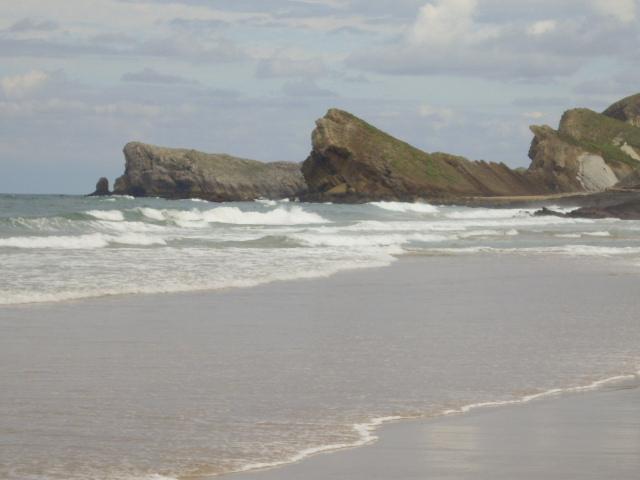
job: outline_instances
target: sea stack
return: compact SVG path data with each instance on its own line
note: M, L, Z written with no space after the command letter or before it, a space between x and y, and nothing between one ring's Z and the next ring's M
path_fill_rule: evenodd
M92 196L107 196L111 195L109 188L109 180L105 177L101 177L96 184L95 191L89 195Z

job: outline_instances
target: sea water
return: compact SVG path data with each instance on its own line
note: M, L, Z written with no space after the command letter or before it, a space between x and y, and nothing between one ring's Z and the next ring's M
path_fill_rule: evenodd
M218 204L190 200L136 199L128 197L18 196L0 196L0 305L46 302L112 295L188 291L252 286L270 281L326 276L342 270L382 266L409 252L464 254L482 251L595 256L626 256L633 260L640 257L640 222L533 217L531 209L479 209L385 202L356 205L307 204L270 201Z
M534 400L544 395L581 391L636 377L639 365L640 222L534 217L532 209L482 209L388 202L353 205L309 204L281 201L228 204L121 197L0 196L0 479L133 479L196 478L280 465L318 453L372 442L378 425L395 419L464 413L472 409Z

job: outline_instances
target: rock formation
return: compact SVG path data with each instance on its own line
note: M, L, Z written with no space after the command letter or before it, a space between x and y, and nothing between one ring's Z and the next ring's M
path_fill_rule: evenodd
M317 121L312 137L313 150L301 167L309 189L305 200L352 202L374 200L397 200L410 201L421 198L445 198L465 196L487 196L537 194L547 193L547 189L529 175L509 168L504 164L470 161L462 157L441 153L426 153L381 131L349 113L336 109L330 109L324 118Z
M636 94L625 98L615 103L605 110L602 114L630 124L637 127L640 127L640 94Z
M109 182L107 178L103 177L101 177L96 184L95 191L88 196L108 196L112 194L109 190Z
M632 123L610 116L611 112L615 113L626 111L627 102L622 106L611 106L603 115L587 109L574 109L564 113L557 131L548 126L531 126L534 136L529 155L532 160L529 172L537 175L550 190L560 193L577 192L598 192L615 186L640 168L640 129Z
M124 152L126 164L124 175L115 180L114 193L138 196L156 196L175 199L184 198L200 198L212 201L251 201L259 198L276 199L300 196L306 189L305 181L300 171L299 164L283 162L266 163L237 158L221 154L207 154L193 150L164 148L140 143L135 142L125 145Z
M557 129L547 126L531 126L534 136L529 153L531 163L528 169L511 169L504 164L470 160L445 153L427 153L387 134L344 110L332 109L318 121L312 135L312 152L302 165L284 162L264 163L218 154L206 154L193 150L164 148L138 143L128 143L124 150L126 166L124 175L116 180L114 193L138 196L158 196L168 198L201 198L214 201L242 201L266 198L298 197L308 201L359 202L375 200L392 200L411 201L423 199L466 204L479 199L594 193L612 189L640 189L640 93L615 103L601 114L587 109L576 109L565 112ZM109 192L102 178L96 192Z
M583 198L581 203L586 203L586 205L566 213L559 212L547 207L542 208L534 213L535 216L553 216L569 218L588 218L592 219L609 218L615 218L627 220L640 220L640 192L624 191L614 191L594 195Z

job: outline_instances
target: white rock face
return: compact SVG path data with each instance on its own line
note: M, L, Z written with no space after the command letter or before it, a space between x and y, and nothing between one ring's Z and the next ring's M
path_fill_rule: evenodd
M635 160L640 162L640 154L632 147L625 142L620 148L621 150Z
M585 153L578 158L579 166L577 178L586 191L601 191L611 187L617 183L618 179L614 173L601 156L592 154Z

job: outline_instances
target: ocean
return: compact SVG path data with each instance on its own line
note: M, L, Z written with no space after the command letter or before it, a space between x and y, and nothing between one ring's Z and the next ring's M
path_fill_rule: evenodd
M46 302L112 295L177 292L253 286L273 281L327 276L342 270L385 266L404 254L465 255L481 252L624 257L633 262L640 257L640 222L532 217L533 209L479 209L385 202L356 205L307 204L269 201L246 203L213 204L201 201L169 201L155 198L0 195L0 262L4 269L0 283L0 305Z
M154 198L1 195L0 208L0 479L194 479L281 465L318 453L370 443L376 436L376 427L388 421L465 413L476 408L532 401L543 396L586 391L621 380L636 379L640 368L640 325L636 319L640 301L640 222L532 216L534 209L491 209L385 202L356 205L309 204L281 201L219 204L190 200L172 201Z

